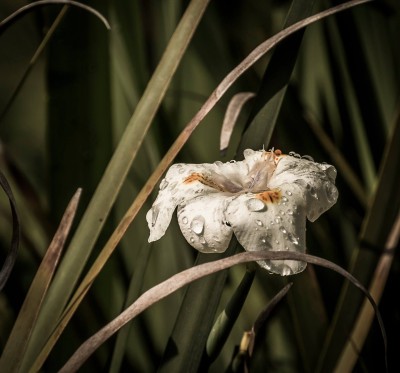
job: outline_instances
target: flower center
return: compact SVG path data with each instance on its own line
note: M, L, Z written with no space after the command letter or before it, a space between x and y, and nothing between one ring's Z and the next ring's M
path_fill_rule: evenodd
M245 193L254 193L260 195L261 200L270 201L275 201L278 197L273 193L266 193L270 190L268 184L277 166L281 153L278 149L277 151L263 152L259 160L256 160L246 175L239 174L228 177L222 174L212 171L206 175L201 173L191 173L183 182L187 184L197 181L219 191L232 194ZM265 196L270 195L264 198L261 195L266 192Z

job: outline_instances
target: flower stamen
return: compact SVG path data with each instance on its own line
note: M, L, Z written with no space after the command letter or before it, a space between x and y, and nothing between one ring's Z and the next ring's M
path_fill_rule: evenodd
M255 198L261 200L266 203L278 204L280 202L282 195L280 190L278 189L271 189L273 190L269 190L259 193L255 194Z

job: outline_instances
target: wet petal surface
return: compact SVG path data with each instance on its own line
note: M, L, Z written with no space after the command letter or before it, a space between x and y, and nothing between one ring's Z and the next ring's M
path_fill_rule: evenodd
M183 234L189 244L201 252L209 253L224 252L228 247L232 234L232 228L226 222L224 215L224 210L232 197L213 194L199 196L190 200L183 206L178 207L178 223Z
M240 196L229 204L225 213L226 219L230 223L235 234L240 244L248 251L260 251L264 250L305 252L305 229L306 219L304 201L304 195L300 187L295 184L286 184L281 186L280 191L282 196L279 202L273 202L265 203L265 209L257 211L248 208L248 202L257 199L257 195L250 194L245 194ZM262 267L273 273L277 273L283 275L288 275L300 272L306 267L306 263L289 260L275 260L271 261L262 261L258 262Z

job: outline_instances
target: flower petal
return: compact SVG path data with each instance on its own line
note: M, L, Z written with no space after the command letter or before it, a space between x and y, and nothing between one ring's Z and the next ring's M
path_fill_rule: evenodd
M333 166L326 164L321 164L304 159L286 155L281 156L276 169L269 182L269 187L274 188L286 183L296 183L302 188L306 198L306 202L307 216L310 221L315 221L322 213L326 211L336 203L338 196L338 191L334 184L336 176L336 170Z
M175 164L170 167L164 179L161 181L159 193L152 207L147 213L146 218L150 231L149 242L155 241L161 238L164 234L170 223L174 210L178 205L199 195L205 195L227 191L231 193L235 193L241 190L240 177L241 173L245 173L248 168L245 162L231 162L226 163L218 162L211 164Z
M150 231L149 242L155 241L161 238L164 234L170 223L174 211L177 205L200 194L216 193L218 190L195 179L194 175L199 175L206 174L212 165L206 164L176 164L170 167L164 179L160 182L159 193L152 207L147 213L146 218Z
M264 193L255 194L249 193L241 195L230 202L225 213L226 220L230 223L237 238L241 245L248 251L260 251L264 250L279 251L290 251L305 252L305 234L306 212L304 201L304 194L301 187L296 184L285 184L280 186L280 201L273 198L266 202L266 199L262 197ZM290 260L273 260L271 261L259 261L258 264L272 273L276 273L282 275L288 275L297 273L303 271L307 263ZM265 204L262 209L260 203Z
M189 244L201 252L209 253L224 252L228 247L232 234L232 228L228 225L224 219L224 211L228 200L233 198L220 193L218 194L210 194L196 197L179 206L177 211L179 225L184 236Z

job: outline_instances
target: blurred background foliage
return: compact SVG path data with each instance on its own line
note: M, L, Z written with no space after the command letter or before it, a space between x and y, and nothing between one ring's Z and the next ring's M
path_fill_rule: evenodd
M307 228L308 252L329 259L354 273L367 286L399 209L399 192L400 36L400 4L395 0L382 0L358 7L309 26L297 42L298 49L288 46L274 56L274 65L266 70L271 54L264 58L240 79L205 119L179 153L177 162L200 163L241 158L240 147L246 127L251 134L251 123L260 122L262 133L272 133L272 138L247 138L245 143L311 155L316 161L334 164L338 170L339 201L331 210ZM42 7L20 18L0 33L0 168L9 180L16 197L22 226L22 241L18 259L7 285L0 295L0 347L4 347L30 284L69 200L79 186L84 188L76 222L80 219L130 118L188 3L180 0L146 1L99 0L86 2L106 16L112 26L109 32L95 16L79 9L60 6ZM91 263L138 192L175 139L221 80L257 45L282 29L291 16L295 19L335 5L335 1L224 0L210 2L169 87L89 259ZM290 278L294 284L288 295L271 316L257 339L250 371L293 372L332 371L363 300L357 292L344 294L343 280L330 271L309 267L304 273ZM59 368L82 342L114 317L143 291L193 264L197 254L184 240L174 219L165 237L152 245L147 244L148 230L144 215L151 204L149 200L102 271L45 363L43 370L51 372ZM149 309L124 329L125 337L113 338L97 351L81 371L148 372L159 368L185 292L184 288ZM244 331L248 330L272 297L286 284L287 280L258 270L247 299L226 344L209 371L221 372L227 369ZM400 370L396 352L400 330L400 313L396 301L400 276L399 258L396 254L382 298L381 309L388 335L390 371ZM244 106L226 155L222 157L219 151L219 134L226 106L233 94L242 91L257 92L257 97ZM384 364L382 339L374 322L354 371L367 372L382 371ZM8 201L0 195L0 258L5 258L9 245L11 222ZM222 310L241 280L246 267L238 266L229 271L218 310ZM269 83L278 79L280 75L289 74L278 103L272 108L264 109ZM0 5L0 20L27 3L23 1L3 0ZM40 55L31 63L39 45L54 26L54 32ZM292 63L294 70L279 71Z

